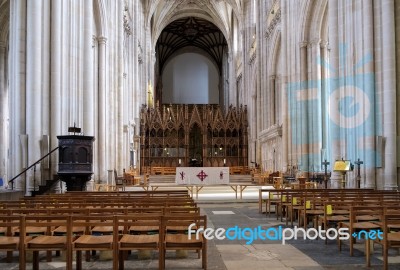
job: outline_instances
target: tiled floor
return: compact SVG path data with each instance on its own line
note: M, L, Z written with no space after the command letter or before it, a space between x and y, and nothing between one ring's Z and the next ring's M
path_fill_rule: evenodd
M330 269L334 270L345 269L382 269L381 249L377 246L373 253L371 268L365 268L365 257L363 253L363 243L357 243L355 255L350 258L348 246L345 245L343 250L339 253L336 241L329 241L327 245L321 240L292 240L284 245L279 241L257 239L250 244L246 244L246 240L231 240L227 239L219 240L209 240L208 257L208 269L249 270L271 269L276 270L284 269L305 270ZM258 205L254 200L236 201L203 200L198 202L203 212L208 215L208 227L215 228L228 228L238 226L238 228L256 228L261 225L263 229L284 224L276 220L274 215L268 218L263 214L258 214ZM180 269L201 269L201 260L197 259L197 254L189 252L185 258L176 258L175 252L167 252L166 268L175 270ZM157 253L152 253L152 259L138 260L136 251L129 256L125 264L125 269L158 269ZM111 269L111 261L104 261L97 258L92 262L83 262L84 269ZM56 258L51 262L45 262L44 253L39 269L64 269L65 265L60 258ZM5 254L0 254L0 269L18 269L18 259L15 253L14 263L5 263ZM390 257L391 264L389 269L400 269L400 258L396 252L392 251ZM28 262L27 269L33 269Z
M371 261L372 265L370 268L365 267L364 243L360 242L355 245L356 250L353 257L349 257L349 249L345 243L342 252L338 252L338 247L336 241L330 240L326 246L323 240L290 240L287 244L283 245L280 241L262 240L255 240L252 244L247 245L245 240L213 240L227 269L231 270L242 269L293 269L297 270L314 269L383 269L383 264L381 257L381 247L376 244ZM257 203L239 203L227 204L218 203L214 204L202 204L201 206L208 216L210 221L210 226L227 228L234 226L255 228L260 225L264 228L274 227L285 224L276 220L275 216L266 219L265 214L258 214L258 207ZM400 255L393 249L390 255L390 265L389 269L400 269ZM236 214L228 216L215 214L216 211L231 211Z

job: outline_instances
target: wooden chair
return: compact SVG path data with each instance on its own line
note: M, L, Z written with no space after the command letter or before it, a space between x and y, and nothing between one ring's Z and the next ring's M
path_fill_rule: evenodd
M6 263L12 263L12 257L13 251L19 251L19 258L21 266L25 266L24 257L25 259L24 250L24 245L20 245L20 240L19 236L14 236L15 229L20 227L22 216L18 215L0 215L0 230L1 234L0 239L0 250L7 253ZM19 269L25 269L24 267Z
M195 215L200 215L200 208L195 206L180 206L182 207L176 206L169 206L164 208L164 215L171 215L169 216L176 215L184 215L188 214Z
M325 201L324 204L324 214L318 217L318 225L321 225L322 227L325 231L332 227L336 228L340 222L348 222L350 218L349 216L350 210L349 212L350 205L348 205L348 203L343 202L339 202ZM325 239L325 244L329 243L327 238L325 238Z
M162 217L163 231L165 234L163 246L164 258L163 264L161 269L165 269L165 252L168 250L197 250L200 259L200 251L201 249L202 267L203 269L207 269L207 239L203 235L204 230L207 228L207 217L204 215L199 215L185 214L183 215L174 215L172 216L166 215ZM192 231L187 230L191 228Z
M279 171L275 171L277 172L273 172L269 174L268 179L269 180L267 180L269 184L275 184L274 181L274 177L279 177L281 176Z
M268 199L266 199L266 214L269 218L271 211L271 206L274 205L275 207L275 213L277 217L278 215L278 209L277 204L281 202L281 197L279 193L272 190L270 191L269 192Z
M162 267L164 259L163 257L164 253L162 250L163 239L161 215L146 214L136 215L115 216L116 222L118 227L124 227L123 233L120 237L118 244L119 258L119 270L124 269L124 262L127 258L127 252L134 250L157 250L159 253L159 270Z
M350 236L349 240L350 256L353 256L353 250L354 250L353 246L355 242L355 238L351 235L362 230L367 232L371 230L379 229L381 227L372 221L379 221L382 215L383 211L383 207L379 206L376 207L372 206L352 206L350 209L350 218L348 222L339 222L339 228L348 228ZM366 243L365 253L369 256L369 245L367 240ZM342 241L338 238L339 251L341 251L341 247Z
M116 169L114 169L114 173L115 183L116 191L123 190L121 191L125 191L126 180L125 179L125 175L119 176L118 175Z
M79 236L76 240L72 242L72 251L76 253L76 269L81 270L82 268L82 251L86 251L86 261L90 260L90 257L88 255L90 251L113 251L113 269L116 270L118 267L118 229L116 224L114 221L114 216L106 215L102 215L80 216L72 216L72 226L77 227L84 226L86 229L84 235ZM96 226L115 226L111 235L92 235L92 228Z
M298 210L299 222L299 227L301 223L302 220L305 230L307 228L309 220L312 220L314 229L318 227L318 220L319 216L324 215L324 198L314 197L316 196L306 195L305 194L301 197L302 199L302 207Z
M66 254L66 270L72 270L72 261L71 244L72 240L71 221L71 216L68 215L64 216L57 216L53 215L45 216L23 216L20 229L20 243L24 243L25 252L23 254L24 257L28 250L33 252L33 256L32 269L39 269L39 251L47 251L47 261L51 261L51 251L64 251ZM34 236L31 240L27 240L26 231L27 227L32 231L36 227L40 230L44 227L48 228L44 235ZM58 226L64 226L68 229L65 235L53 235L53 229ZM25 265L24 265L20 265L20 269L25 269ZM25 263L25 257L20 262L23 264Z
M400 248L400 214L385 214L382 218L383 224L381 228L383 232L382 239L376 238L373 242L382 245L383 257L383 269L386 270L388 269L388 248ZM370 267L370 258L371 257L367 256L367 267Z

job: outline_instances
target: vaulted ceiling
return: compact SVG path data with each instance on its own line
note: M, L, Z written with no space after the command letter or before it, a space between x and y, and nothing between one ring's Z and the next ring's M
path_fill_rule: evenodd
M185 18L179 19L169 24L162 32L157 42L156 48L157 56L159 60L159 71L161 74L161 71L168 59L176 52L183 48L190 46L196 47L207 53L214 61L221 71L221 69L224 49L226 49L227 44L224 36L220 30L212 23L206 20L194 17L189 17Z
M186 47L191 48L199 49L209 56L221 70L223 54L224 50L229 51L228 45L231 44L232 32L232 18L236 17L237 21L241 22L240 16L242 16L241 5L241 0L148 0L147 13L147 21L152 30L152 43L156 45L155 49L159 63L159 71L161 71L168 59L178 51Z

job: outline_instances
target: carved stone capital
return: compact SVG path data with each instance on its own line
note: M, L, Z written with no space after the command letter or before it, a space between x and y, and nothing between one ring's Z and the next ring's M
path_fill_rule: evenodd
M329 44L329 42L325 40L321 40L320 44L320 48L323 49L328 48Z
M301 49L302 48L306 48L307 47L309 43L307 41L303 41L299 43Z
M100 36L102 37L97 37L97 40L99 44L106 44L107 40L107 38L105 37Z

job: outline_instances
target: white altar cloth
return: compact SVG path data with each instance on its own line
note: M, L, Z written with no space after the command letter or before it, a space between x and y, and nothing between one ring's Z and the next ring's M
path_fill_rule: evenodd
M176 167L176 175L175 180L176 184L181 185L214 185L229 184L229 167Z

